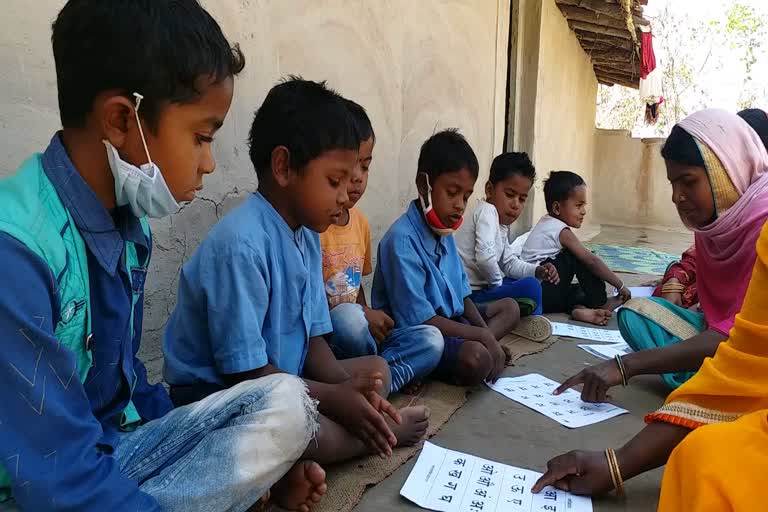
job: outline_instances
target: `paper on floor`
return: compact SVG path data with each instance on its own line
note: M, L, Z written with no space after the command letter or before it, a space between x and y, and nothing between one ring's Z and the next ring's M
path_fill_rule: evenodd
M560 385L552 380L538 374L530 374L520 377L499 379L494 383L485 383L493 390L570 428L576 428L596 423L627 413L628 411L608 403L588 403L581 400L581 393L573 389L567 390L561 394L556 396L551 393Z
M625 341L618 330L613 330L593 328L557 322L552 322L553 335L560 336L613 343L625 342Z
M632 348L625 342L619 343L605 345L591 344L582 344L577 346L596 357L603 359L613 359L617 355L622 356L633 352Z
M423 508L443 512L522 512L545 511L572 512L593 512L591 498L578 496L550 487L535 495L529 490L542 474L536 472L495 462L464 453L443 448L426 441L415 465L400 492L402 496Z
M654 287L629 287L629 289L632 294L632 298L647 298L653 296ZM618 306L614 311L620 310L624 306Z

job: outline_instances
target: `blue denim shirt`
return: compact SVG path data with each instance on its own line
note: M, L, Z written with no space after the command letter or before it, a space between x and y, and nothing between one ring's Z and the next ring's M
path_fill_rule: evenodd
M176 307L167 325L163 342L165 380L171 385L224 384L222 374L234 374L261 368L269 363L287 373L301 376L310 338L330 333L332 329L322 275L322 258L318 234L305 227L292 230L281 216L261 194L255 193L214 227L182 270L179 281Z
M471 294L471 288L452 236L438 236L431 231L414 200L405 213L392 225L379 244L377 266L374 277L372 295L372 307L382 309L394 319L398 327L408 327L422 324L437 315L449 318L454 318L464 314L464 299Z
M42 259L9 235L0 234L0 284L0 338L3 342L0 363L0 461L12 477L14 497L21 510L94 511L160 510L154 499L138 490L138 483L122 475L111 453L117 445L120 416L129 399L129 386L135 372L137 380L133 398L135 406L145 422L162 416L173 408L162 385L149 386L143 364L136 357L140 344L143 316L142 300L137 307L134 317L135 336L131 337L130 315L131 285L123 257L125 239L135 242L140 258L151 252L151 241L144 236L138 219L126 208L119 208L111 215L75 169L57 133L43 155L43 168L73 218L86 245L92 310L93 364L84 383L73 377L74 359L70 351L60 350L53 334L60 309L55 277Z

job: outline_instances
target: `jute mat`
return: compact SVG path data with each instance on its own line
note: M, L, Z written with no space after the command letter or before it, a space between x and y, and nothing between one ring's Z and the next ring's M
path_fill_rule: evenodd
M373 456L358 459L326 468L328 488L327 494L313 510L317 512L349 512L358 504L366 488L382 481L412 457L421 449L421 445L396 449L391 457L384 459ZM400 395L393 395L390 400L398 408L410 405L426 405L430 410L430 425L428 431L428 438L434 436L449 419L466 401L469 388L446 384L438 381L428 381L418 396ZM522 357L543 351L559 339L554 336L541 343L534 342L512 335L500 340L503 344L510 349L512 363Z

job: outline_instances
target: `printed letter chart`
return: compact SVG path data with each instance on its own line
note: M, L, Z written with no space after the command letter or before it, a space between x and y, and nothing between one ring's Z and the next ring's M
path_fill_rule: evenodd
M538 374L529 374L521 377L511 378L500 378L494 383L486 383L491 389L540 413L570 428L581 427L602 421L629 412L623 409L608 403L589 403L581 401L579 392L570 389L557 396L551 394L560 384Z
M616 343L623 343L625 341L618 330L612 330L592 328L557 322L552 322L553 334L559 336L569 337L603 342Z
M534 496L529 490L542 474L532 471L514 467L483 459L471 455L442 448L426 441L416 464L400 492L402 496L423 508L444 512L546 512L589 512L593 511L591 498L577 496L549 487Z

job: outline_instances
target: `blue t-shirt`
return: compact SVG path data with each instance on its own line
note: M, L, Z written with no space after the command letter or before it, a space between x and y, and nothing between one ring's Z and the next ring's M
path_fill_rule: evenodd
M438 236L431 231L417 205L414 201L405 213L392 225L379 244L377 266L374 277L372 295L373 308L384 310L394 319L398 328L419 325L438 315L448 318L454 318L464 314L463 300L471 294L471 288L452 236Z
M269 363L287 373L301 375L310 337L325 335L333 330L323 284L321 251L318 234L304 227L293 231L267 200L256 192L214 227L188 263L183 267L179 281L177 304L166 329L163 344L165 359L165 379L171 385L189 385L202 383L223 384L222 374L232 374L258 369Z

